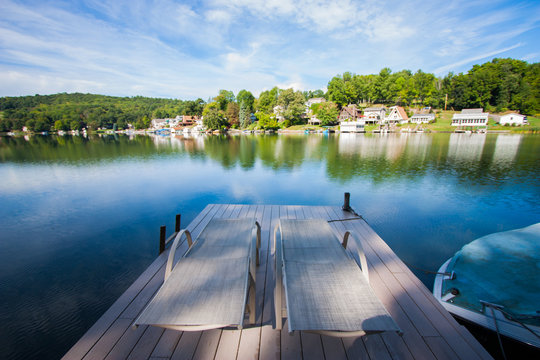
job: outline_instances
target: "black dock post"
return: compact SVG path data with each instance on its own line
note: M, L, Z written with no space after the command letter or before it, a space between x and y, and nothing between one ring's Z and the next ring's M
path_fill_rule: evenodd
M351 211L350 202L350 193L346 192L344 194L344 203L342 207L343 210L346 211Z
M176 233L180 232L181 226L180 227L181 223L181 214L177 214L176 217L175 227L175 231Z
M159 250L159 254L160 254L165 250L166 232L166 226L161 226L160 229L160 235Z

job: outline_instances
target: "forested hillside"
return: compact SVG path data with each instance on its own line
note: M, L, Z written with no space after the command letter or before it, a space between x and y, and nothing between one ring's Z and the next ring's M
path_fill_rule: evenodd
M496 59L481 65L475 65L465 74L457 74L450 73L441 79L432 74L423 72L419 70L413 74L409 69L393 73L387 68L382 69L377 75L357 75L346 72L333 78L328 85L327 98L342 106L351 103L360 103L364 102L394 104L405 106L418 105L431 106L435 108L444 108L446 96L448 109L460 110L464 108L477 108L481 107L491 112L502 111L509 109L518 110L525 114L532 115L540 112L540 63L529 64L521 60L509 59Z
M495 59L481 65L475 65L466 73L455 74L451 73L441 78L419 70L414 73L408 70L393 72L386 67L377 74L359 75L348 72L335 76L329 81L326 94L321 90L298 92L291 89L274 89L263 91L256 99L248 90L242 90L235 96L232 91L220 90L219 94L207 104L201 99L185 101L181 100L140 97L117 97L76 93L70 94L42 95L0 98L0 131L19 130L24 126L35 131L46 131L51 129L112 128L114 124L120 129L132 124L138 128L147 128L152 118L173 117L177 115L205 115L209 127L233 126L246 127L249 123L249 114L253 111L260 123L269 123L277 121L273 116L273 108L279 104L286 123L293 124L304 121L301 115L304 110L303 102L312 97L323 97L332 102L319 111L331 120L342 106L355 103L364 105L375 103L408 106L427 106L457 110L481 107L490 112L516 110L528 115L540 114L540 63L530 64L524 61L512 59Z
M205 102L201 99L185 101L180 100L140 97L116 97L78 93L70 94L63 93L52 95L42 95L0 98L0 110L2 114L0 121L0 131L19 130L24 126L36 131L48 131L53 126L64 129L79 129L83 127L88 127L92 129L103 128L112 128L115 123L119 129L126 127L129 123L141 128L148 127L151 118L174 117L179 114L192 115L201 115Z

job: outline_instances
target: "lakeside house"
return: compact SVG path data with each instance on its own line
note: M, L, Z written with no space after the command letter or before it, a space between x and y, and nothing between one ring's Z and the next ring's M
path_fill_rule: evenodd
M317 117L316 115L312 113L311 107L312 105L326 102L326 99L320 97L318 98L314 98L308 99L305 103L306 108L305 113L307 114L308 120L308 124L313 125L320 125L321 121Z
M410 120L411 123L419 124L422 123L429 123L435 121L435 114L431 113L427 113L425 114L419 113L421 114L416 114L411 117Z
M482 108L477 108L475 109L465 109L461 110L461 113L453 114L451 126L475 127L486 126L487 128L489 113L484 113Z
M310 107L314 104L326 102L326 99L324 98L320 97L318 98L312 98L307 100L305 104L306 108L306 113L309 113L310 109Z
M384 107L373 107L365 108L364 111L364 118L366 123L376 124L379 123L384 120L386 113L387 109L383 106Z
M196 124L200 117L196 116L183 115L182 118L181 125L184 126L190 126Z
M356 105L348 105L347 107L343 107L339 115L339 120L340 122L345 121L355 121L359 118L362 118L361 110L356 107Z
M365 121L360 109L357 108L356 105L350 105L342 109L339 116L340 126L340 132L365 132Z
M152 119L151 122L151 127L154 129L161 129L167 126L168 124L168 120L170 119Z
M283 115L284 110L285 110L283 106L279 105L276 105L273 109L273 113L275 114L276 118L277 121L280 122L284 121L285 119Z
M400 123L402 124L410 122L407 114L403 108L404 107L398 106L392 106L394 107L390 107L390 113L384 118L384 122L389 124L394 123Z
M511 111L499 115L493 114L488 115L493 119L493 120L501 125L510 125L521 126L526 125L528 124L527 117L527 116L519 114L519 113Z
M151 120L151 127L154 129L160 129L168 127L171 128L178 126L178 124L182 122L183 118L183 116L182 115L178 115L174 118L154 119Z
M317 118L317 115L313 114L311 114L310 116L309 114L308 124L311 125L320 125L321 123L320 119Z

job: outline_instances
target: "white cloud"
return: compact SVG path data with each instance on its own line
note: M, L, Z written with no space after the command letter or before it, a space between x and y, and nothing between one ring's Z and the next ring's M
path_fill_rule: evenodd
M513 57L534 59L539 40L531 40L531 34L538 34L539 5L516 5L508 1L493 6L487 1L479 4L463 1L456 4L439 1L426 3L415 0L406 3L395 0L339 0L331 1L309 0L210 0L195 2L168 0L143 1L127 0L106 1L84 0L91 13L70 2L40 2L30 4L5 0L0 3L0 79L5 80L0 87L0 95L14 95L81 90L117 95L140 95L191 98L215 96L219 89L248 89L256 95L263 89L278 85L300 89L315 89L323 87L334 75L347 71L364 74L377 72L386 65L396 71L404 68L428 71L463 71L469 63L503 53Z
M519 43L503 49L495 50L488 53L484 53L468 58L459 61L451 64L445 65L435 69L434 72L436 75L441 74L448 71L461 65L468 64L480 60L492 57L506 52L519 47L524 44Z

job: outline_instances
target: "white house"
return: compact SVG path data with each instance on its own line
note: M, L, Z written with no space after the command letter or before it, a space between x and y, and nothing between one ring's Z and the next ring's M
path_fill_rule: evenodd
M459 113L453 115L452 120L452 126L475 127L484 126L488 126L488 121L489 113L484 113L482 108L477 109L464 109Z
M326 102L326 99L322 98L310 98L312 99L308 99L305 104L306 108L306 112L309 112L310 107L314 104Z
M320 125L321 121L319 120L315 114L311 114L313 115L310 115L308 120L308 124L315 125Z
M154 129L159 129L164 128L167 124L168 126L168 120L170 119L152 119L151 123L151 127Z
M280 122L285 120L284 116L283 118L284 107L280 105L277 105L273 108L273 112L276 116L277 121Z
M399 106L394 106L390 108L390 112L386 117L385 115L384 122L387 123L398 123L398 122L403 124L409 122L409 120L408 116L403 108Z
M375 124L380 122L380 121L384 120L386 112L386 108L384 107L370 107L364 109L364 114L365 122L367 123L371 123Z
M307 114L308 120L308 124L310 124L317 125L321 123L317 116L312 113L311 108L312 105L326 102L326 99L322 98L312 98L307 100L305 104L306 108L305 113Z
M527 117L523 115L516 113L510 113L502 115L500 117L499 123L502 125L507 125L505 124L512 125L519 125L519 126L528 124Z
M428 113L429 114L417 114L413 115L410 119L411 123L419 124L422 123L429 123L435 121L435 114L431 113L432 114Z

